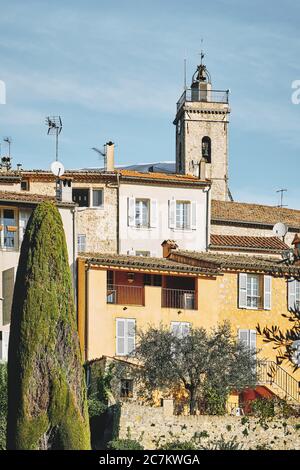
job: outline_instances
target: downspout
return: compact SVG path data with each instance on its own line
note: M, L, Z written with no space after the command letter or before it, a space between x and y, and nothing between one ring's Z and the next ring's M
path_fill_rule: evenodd
M85 271L85 361L88 361L89 355L89 276L90 272L89 269L89 265L88 265Z
M76 312L77 310L77 268L76 263L77 255L76 251L77 251L76 237L77 239L76 232L76 216L77 208L75 207L72 211L72 222L73 238L72 243L73 241L73 276L74 296L74 300L76 308Z
M119 226L120 228L119 218L120 206L119 208L120 198L120 175L118 171L117 173L117 213L116 230L117 248L117 254L121 253L120 252L120 243Z
M209 235L210 217L210 196L211 186L207 187L209 188L205 188L206 196L206 246L205 250L206 252L208 251L209 239Z

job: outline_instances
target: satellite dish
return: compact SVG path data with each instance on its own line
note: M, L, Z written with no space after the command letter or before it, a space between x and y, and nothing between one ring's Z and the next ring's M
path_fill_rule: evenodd
M276 223L273 228L273 232L275 236L280 237L284 237L288 231L288 227L283 223Z
M65 170L64 167L64 165L62 163L58 161L53 161L51 165L51 171L55 176L59 177L63 175Z

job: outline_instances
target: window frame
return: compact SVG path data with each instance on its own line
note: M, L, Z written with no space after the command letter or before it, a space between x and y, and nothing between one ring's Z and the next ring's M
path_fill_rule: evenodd
M3 251L18 251L19 249L20 234L19 221L19 211L17 208L9 206L1 206L0 209L0 250ZM13 239L14 241L14 245L13 247L7 246L5 244L5 234L6 230L5 227L15 227L15 230L11 230L11 232L15 234L13 237L8 237ZM13 220L15 225L10 225L4 224L4 212L5 210L9 210L14 212L14 219L7 219L9 220Z
M192 215L192 201L186 200L176 200L175 211L175 229L178 230L191 230L192 228L192 219L191 221ZM188 208L187 214L185 216L185 212L184 210L180 211L179 218L181 219L182 217L182 224L178 225L178 206L186 207ZM187 224L185 224L185 217L187 220Z
M103 209L104 205L104 189L102 188L90 188L90 205L89 207L97 209ZM101 205L94 205L94 192L101 192L102 196L102 201Z
M147 198L135 198L135 212L134 217L135 227L138 228L145 229L149 229L150 227L151 221L151 217L150 213L151 209L151 199ZM147 220L145 224L143 222L145 207L147 207L147 213L146 211ZM139 207L140 212L137 218L137 208ZM137 222L138 217L140 219L142 223L137 223ZM146 202L146 206L143 206L143 202Z
M85 253L86 251L86 234L77 234L77 252L80 253ZM79 248L82 244L83 243L79 242L79 237L84 237L84 250L79 249Z

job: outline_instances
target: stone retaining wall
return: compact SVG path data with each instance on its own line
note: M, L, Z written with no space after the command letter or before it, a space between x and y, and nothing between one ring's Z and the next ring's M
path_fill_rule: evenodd
M119 437L135 439L141 442L146 450L158 448L164 443L175 440L188 441L197 434L202 446L220 439L222 435L225 441L230 441L236 437L237 442L241 444L243 449L251 449L255 450L261 448L289 450L293 449L300 450L300 420L295 418L270 420L261 424L257 418L232 416L175 416L169 415L167 408L157 408L142 406L137 404L123 403L121 409Z

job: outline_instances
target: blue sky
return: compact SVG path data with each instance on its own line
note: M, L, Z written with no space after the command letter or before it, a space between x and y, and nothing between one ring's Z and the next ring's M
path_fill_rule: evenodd
M64 126L60 142L60 158L68 168L95 166L101 164L91 147L100 147L110 139L116 143L116 159L118 164L168 160L173 160L175 153L175 131L173 123L176 102L182 92L183 80L183 59L187 58L189 81L198 61L203 36L207 67L211 73L214 89L231 89L230 148L230 188L236 200L259 202L275 205L278 201L276 189L288 188L285 203L300 210L299 170L300 140L300 105L293 105L291 99L291 82L300 78L300 40L299 29L300 5L293 1L219 0L204 1L200 0L138 0L34 1L0 0L0 79L5 81L7 89L7 105L0 105L0 137L8 135L13 139L12 151L15 164L21 162L25 168L47 168L54 157L54 138L46 135L45 116L61 114Z

